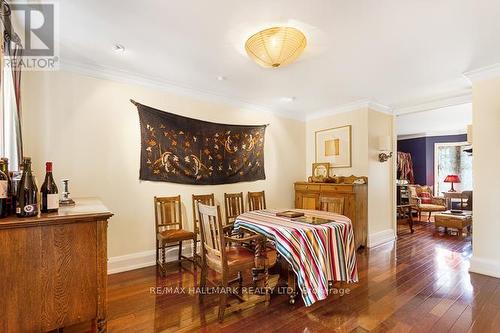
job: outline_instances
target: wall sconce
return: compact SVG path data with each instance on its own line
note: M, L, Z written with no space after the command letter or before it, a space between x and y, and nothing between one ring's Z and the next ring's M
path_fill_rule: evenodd
M391 147L391 137L389 136L382 136L384 137L379 137L379 150L381 151L379 155L378 155L380 163L381 162L385 162L394 155L393 154Z

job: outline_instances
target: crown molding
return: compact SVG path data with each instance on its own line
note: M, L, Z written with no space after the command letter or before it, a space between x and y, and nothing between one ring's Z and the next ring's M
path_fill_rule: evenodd
M95 78L130 84L134 84L193 98L200 100L218 104L223 104L252 111L271 113L279 117L301 121L305 121L305 116L294 113L282 111L245 101L236 99L210 91L206 91L184 86L180 84L154 77L149 77L140 74L113 68L97 65L63 61L60 65L60 70L79 74Z
M466 89L444 97L430 100L422 103L409 105L394 108L394 114L398 116L415 113L428 111L447 107L472 103L472 93L471 89Z
M356 101L328 109L319 110L312 113L306 116L306 121L322 118L337 114L355 111L366 108L371 109L375 111L388 114L393 115L392 109L390 107L369 99L365 99Z
M499 63L488 66L484 67L483 67L473 70L465 72L463 75L473 83L493 78L498 77L500 77L500 63Z
M439 131L410 134L404 135L397 135L397 140L403 140L421 138L437 136L459 135L466 135L468 130L464 129L459 129L457 130Z

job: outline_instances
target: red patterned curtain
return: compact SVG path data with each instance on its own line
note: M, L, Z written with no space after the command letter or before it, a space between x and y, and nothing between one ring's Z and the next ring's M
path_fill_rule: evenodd
M408 180L410 184L414 184L415 182L413 167L412 159L410 153L398 152L397 155L397 163L398 179L404 180Z

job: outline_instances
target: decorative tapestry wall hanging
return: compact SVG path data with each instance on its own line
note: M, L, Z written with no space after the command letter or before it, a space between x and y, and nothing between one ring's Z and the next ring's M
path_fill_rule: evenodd
M266 125L258 126L251 126L231 125L208 122L176 115L146 106L131 100L137 107L139 115L141 132L141 155L140 180L171 182L175 183L205 185L218 184L224 184L265 179L264 162L264 142Z

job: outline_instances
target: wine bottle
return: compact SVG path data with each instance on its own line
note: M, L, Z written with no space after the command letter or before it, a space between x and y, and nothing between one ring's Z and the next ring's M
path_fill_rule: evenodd
M9 215L15 212L14 198L14 192L12 182L12 178L11 174L13 174L8 170L9 168L9 159L5 157L1 157L1 161L3 161L5 165L3 167L2 171L7 175L8 181L8 196L7 200L8 206Z
M0 162L0 218L7 217L10 213L10 209L9 205L12 203L9 201L10 195L10 183L7 168L3 159Z
M24 217L35 216L38 214L37 199L37 187L35 183L31 168L31 158L25 156L23 163L24 167L22 176L18 186L17 195L17 200L16 213L18 217Z
M57 212L59 207L59 201L58 190L53 178L52 169L52 162L46 162L46 173L44 182L41 187L41 212L46 213Z

